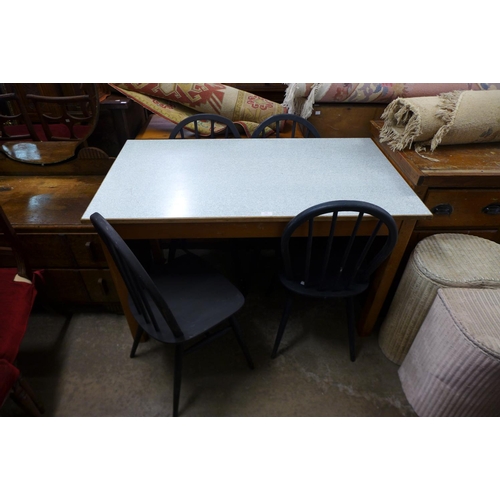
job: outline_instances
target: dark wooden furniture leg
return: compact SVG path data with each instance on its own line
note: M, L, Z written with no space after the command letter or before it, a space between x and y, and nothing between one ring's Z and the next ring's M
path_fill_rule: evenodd
M375 275L366 298L357 327L359 336L367 336L371 334L389 292L390 288L406 249L408 243L415 227L416 220L404 219L401 223L399 230L398 241L391 255Z

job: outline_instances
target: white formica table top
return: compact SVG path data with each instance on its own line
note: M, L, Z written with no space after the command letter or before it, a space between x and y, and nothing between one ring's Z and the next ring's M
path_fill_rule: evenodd
M327 138L323 139L229 139L207 140L129 140L124 146L81 219L86 222L92 213L98 212L111 222L160 222L209 220L254 220L274 218L291 218L303 210L318 203L335 200L363 200L380 206L396 217L428 218L432 215L370 138Z

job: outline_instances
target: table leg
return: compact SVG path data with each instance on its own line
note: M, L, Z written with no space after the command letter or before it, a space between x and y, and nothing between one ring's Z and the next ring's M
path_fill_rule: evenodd
M391 286L395 275L402 259L416 223L416 220L403 220L399 228L398 241L391 255L376 273L369 289L367 297L361 313L361 317L357 326L357 331L360 336L366 336L370 335L375 325Z
M128 323L132 337L134 338L138 325L130 310L128 303L128 292L120 273L106 246L103 243L102 246L114 284L118 294L123 311ZM148 339L147 335L143 334L142 342Z

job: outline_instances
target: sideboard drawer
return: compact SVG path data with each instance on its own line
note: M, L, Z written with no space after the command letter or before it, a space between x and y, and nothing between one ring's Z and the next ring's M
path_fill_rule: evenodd
M38 269L43 268L71 268L75 267L75 262L74 257L68 245L64 234L19 234L19 238L28 257L29 262L32 268ZM0 259L0 267L11 267L15 260L9 255L4 259ZM0 234L0 244L4 237Z
M68 242L75 259L76 263L79 268L105 268L108 266L102 247L100 240L97 234L68 234L67 236Z
M72 303L85 304L90 302L88 291L86 286L79 271L70 269L45 269L43 274L44 278L44 286L45 298L51 302L64 303Z
M81 270L80 272L92 302L97 303L108 303L106 302L119 303L119 298L112 279L110 271L105 269L97 270L87 269L89 270Z
M500 226L500 190L496 189L429 189L429 190L423 201L429 209L434 215L432 219L419 221L416 226L417 228L430 227L496 227Z

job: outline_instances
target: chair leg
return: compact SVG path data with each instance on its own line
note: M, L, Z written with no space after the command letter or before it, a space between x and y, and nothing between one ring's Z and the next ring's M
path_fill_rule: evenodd
M290 315L293 302L293 296L290 294L287 299L285 307L280 323L276 338L271 357L273 360L277 356L277 352L284 332L288 319Z
M348 322L348 334L349 342L350 359L353 363L356 358L355 342L356 338L355 315L354 305L354 301L353 297L346 297L346 306Z
M144 331L139 324L134 338L133 344L130 355L130 358L134 358L135 356L136 351L139 344Z
M243 352L246 359L248 365L250 369L254 369L254 365L247 347L243 340L241 335L241 331L239 325L233 315L230 320L235 336Z
M38 401L33 391L25 379L21 375L16 382L12 389L11 397L15 403L29 415L38 417L46 411L42 403Z
M176 417L178 416L179 403L180 397L181 382L182 372L183 350L182 344L177 344L175 347L174 375L174 388L173 411L173 416Z

